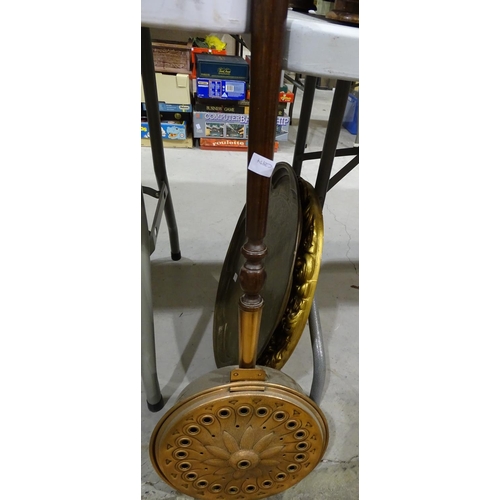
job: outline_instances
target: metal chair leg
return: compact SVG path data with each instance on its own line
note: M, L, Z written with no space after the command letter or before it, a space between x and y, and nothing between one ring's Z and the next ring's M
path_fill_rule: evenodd
M324 344L318 309L316 304L316 300L314 298L308 320L313 354L313 380L311 386L310 398L319 405L321 401L325 384L326 376L326 362Z

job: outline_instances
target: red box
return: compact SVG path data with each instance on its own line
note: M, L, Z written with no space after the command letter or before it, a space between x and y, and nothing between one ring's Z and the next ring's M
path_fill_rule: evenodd
M233 151L248 151L248 140L242 139L214 138L200 138L200 149L205 150ZM279 147L279 143L275 140L274 152L277 152Z
M284 103L292 103L294 102L294 98L295 96L293 92L282 92L282 90L279 94L279 102Z

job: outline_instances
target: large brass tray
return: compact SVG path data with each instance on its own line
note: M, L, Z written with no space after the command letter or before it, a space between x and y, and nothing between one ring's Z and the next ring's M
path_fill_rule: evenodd
M323 248L324 228L321 205L313 186L301 178L299 182L301 204L302 208L302 232L294 268L292 286L287 306L281 320L275 329L268 344L258 357L257 364L274 368L281 369L290 357L299 341L308 319L317 285Z
M268 217L266 235L264 241L268 249L268 255L265 259L266 280L261 292L264 302L257 352L258 357L264 352L274 331L280 322L287 306L293 279L293 274L301 231L302 218L297 175L287 163L281 162L275 166L271 180ZM239 274L244 261L240 248L245 244L245 216L246 208L244 208L238 221L225 258L217 291L214 315L213 342L215 360L218 368L238 364L238 300L243 293L240 284Z

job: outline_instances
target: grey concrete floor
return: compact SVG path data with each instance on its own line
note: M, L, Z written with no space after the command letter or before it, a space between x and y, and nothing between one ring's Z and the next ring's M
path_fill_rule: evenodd
M191 382L215 368L212 344L212 323L218 280L227 249L240 213L246 201L246 152L203 151L195 149L165 149L165 158L178 227L182 259L176 262L171 261L168 233L163 219L156 247L151 259L155 330L159 383L166 405L159 413L151 413L146 406L144 389L141 396L142 410L142 439L141 462L142 500L190 499L173 490L159 478L150 464L148 450L149 439L154 426L170 406L174 404L179 393ZM358 166L328 193L324 207L324 244L321 269L316 294L325 345L327 364L325 391L320 405L327 418L330 432L330 442L322 461L315 470L300 483L281 494L270 498L281 499L326 499L353 500L358 498L358 327L359 281ZM298 346L282 371L297 381L308 395L312 379L312 356L308 325ZM308 151L321 150L333 93L327 90L317 90L308 135ZM292 162L302 92L298 91L288 142L281 143L274 160ZM142 147L142 184L156 188L150 149ZM302 176L314 185L319 160L304 162ZM355 137L342 128L339 147L352 147ZM146 210L150 222L155 210L155 199L145 196ZM340 158L335 161L332 174L351 159Z

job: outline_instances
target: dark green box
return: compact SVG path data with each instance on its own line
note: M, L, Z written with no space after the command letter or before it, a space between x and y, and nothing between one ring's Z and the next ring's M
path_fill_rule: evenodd
M248 62L241 57L237 56L229 56L209 54L196 54L197 66L196 70L198 78L214 78L228 80L233 80L248 81L249 71L249 67Z

